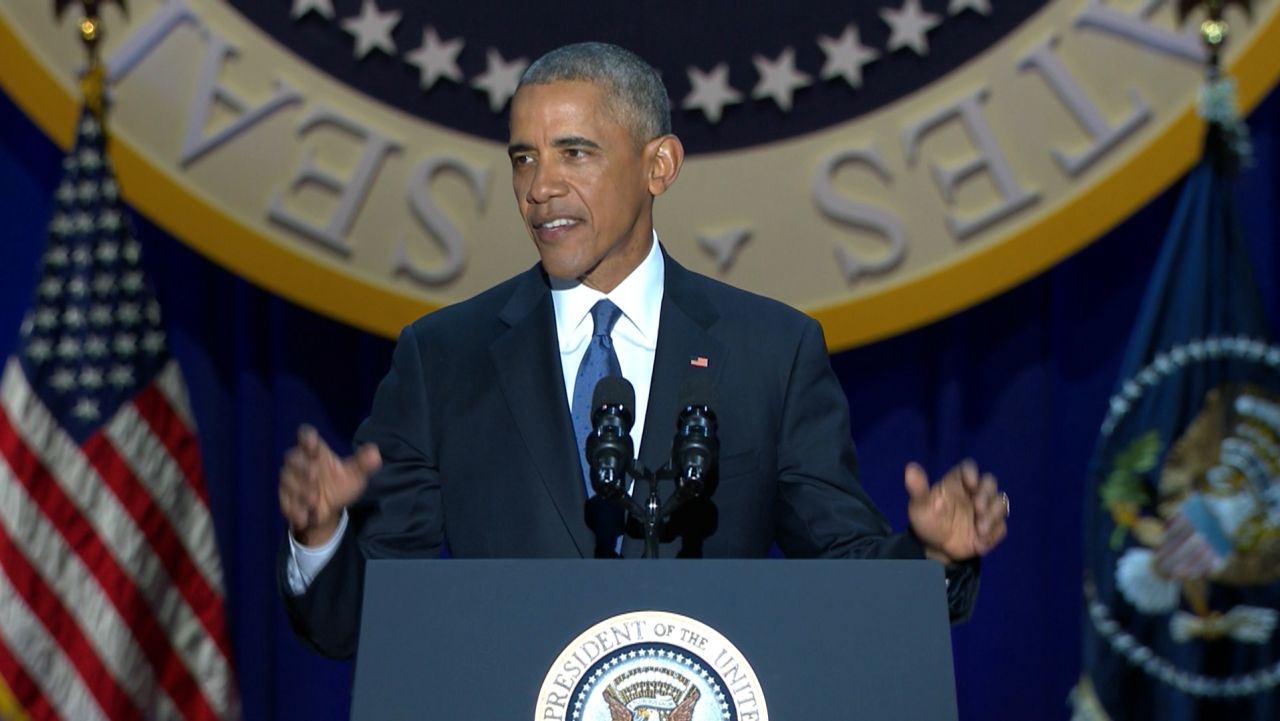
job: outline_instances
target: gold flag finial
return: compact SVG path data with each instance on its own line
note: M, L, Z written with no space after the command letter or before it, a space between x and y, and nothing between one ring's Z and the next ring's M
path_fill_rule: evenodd
M55 17L61 19L70 6L79 5L83 10L83 15L78 24L80 35L88 54L88 67L81 81L85 103L95 115L101 118L104 106L105 84L105 71L100 62L98 50L103 33L102 25L99 15L100 6L111 3L117 4L124 13L128 10L126 0L54 0Z
M1245 12L1246 16L1252 17L1251 0L1178 0L1178 14L1180 22L1184 22L1198 9L1202 7L1206 9L1206 17L1200 24L1200 34L1209 51L1208 65L1211 76L1216 76L1221 52L1229 36L1230 28L1224 17L1226 8L1231 5L1237 5Z

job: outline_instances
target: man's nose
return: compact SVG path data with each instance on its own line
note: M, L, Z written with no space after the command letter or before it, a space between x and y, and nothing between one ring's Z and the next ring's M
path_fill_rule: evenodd
M544 203L553 198L564 195L566 186L558 165L552 162L544 162L536 165L527 193L527 201L531 203Z

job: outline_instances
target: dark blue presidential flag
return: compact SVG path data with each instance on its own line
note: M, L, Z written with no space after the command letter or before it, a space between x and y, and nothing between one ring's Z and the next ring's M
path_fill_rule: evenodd
M1096 446L1085 498L1084 654L1081 680L1072 695L1073 720L1280 719L1280 635L1276 631L1280 594L1280 348L1271 339L1235 208L1234 179L1248 152L1248 139L1232 107L1230 81L1216 81L1205 90L1200 111L1210 123L1203 158L1190 174L1149 285Z

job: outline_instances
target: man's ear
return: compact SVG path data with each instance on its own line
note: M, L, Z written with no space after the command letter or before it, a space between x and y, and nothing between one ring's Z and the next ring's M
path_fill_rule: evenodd
M649 168L649 177L648 188L651 195L658 196L665 192L675 181L678 176L683 163L684 155L683 145L675 135L668 134L654 139L648 144Z

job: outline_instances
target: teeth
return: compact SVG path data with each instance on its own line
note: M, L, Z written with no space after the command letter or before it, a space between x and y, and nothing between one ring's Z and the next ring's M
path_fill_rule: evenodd
M554 219L556 220L549 221L540 226L544 229L554 229L567 226L573 223L568 219Z

